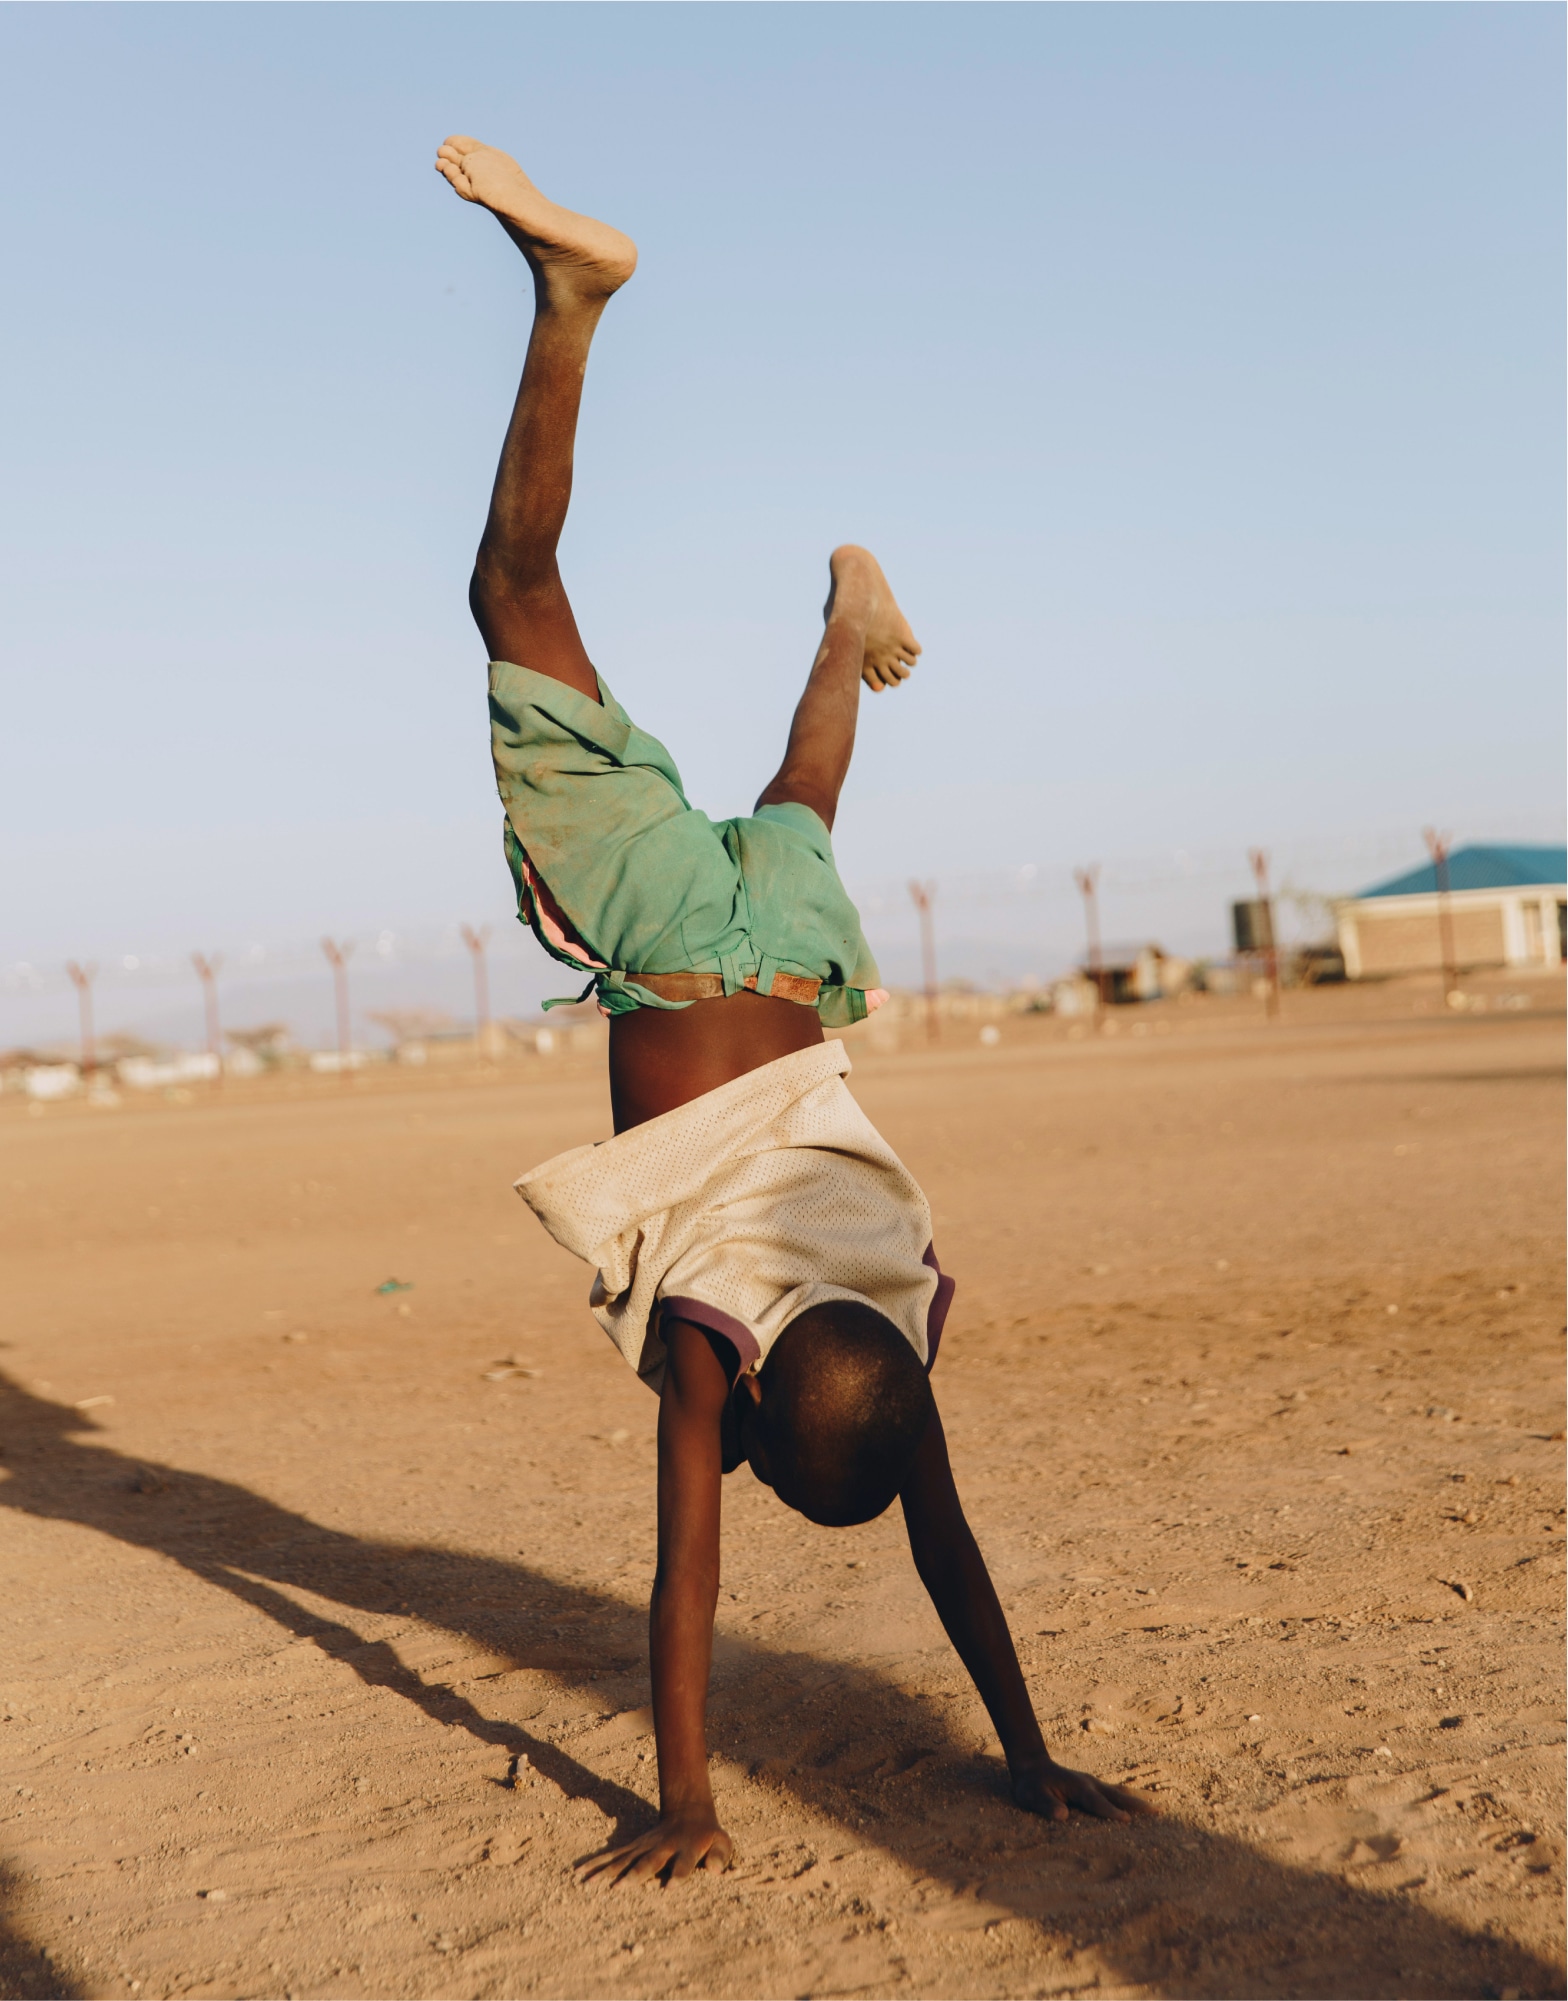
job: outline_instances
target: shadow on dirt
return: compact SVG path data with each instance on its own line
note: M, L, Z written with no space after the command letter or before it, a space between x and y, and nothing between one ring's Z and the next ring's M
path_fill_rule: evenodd
M7 1915L23 1905L22 1886L14 1870L0 1865L0 1996L6 2001L75 2001L81 1989L58 1971L47 1950L29 1941Z
M1095 1955L1119 1983L1176 1997L1561 1995L1562 1971L1508 1941L1468 1931L1405 1898L1358 1889L1338 1876L1287 1867L1241 1843L1172 1816L1128 1829L1080 1820L1060 1829L1021 1816L1008 1800L1000 1759L978 1759L953 1742L939 1717L875 1671L722 1638L716 1652L710 1735L713 1750L881 1848L905 1867ZM648 1823L647 1802L515 1725L488 1718L463 1694L422 1681L390 1648L298 1606L274 1586L301 1590L359 1612L408 1613L572 1686L636 1667L645 1656L644 1612L496 1558L362 1540L321 1526L227 1481L134 1461L79 1436L96 1428L77 1410L35 1396L0 1375L0 1458L9 1470L0 1503L39 1518L76 1523L167 1557L347 1663L365 1683L392 1691L440 1722L518 1756L569 1797L592 1800L623 1835ZM0 1992L20 1996L66 1993L37 1949L0 1930Z

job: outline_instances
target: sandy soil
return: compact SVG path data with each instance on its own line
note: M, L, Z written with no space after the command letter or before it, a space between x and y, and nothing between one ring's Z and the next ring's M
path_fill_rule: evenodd
M740 1853L732 1873L668 1890L581 1892L572 1862L651 1814L642 1609L651 1575L654 1405L585 1315L586 1274L542 1235L508 1186L521 1168L608 1128L604 1087L586 1058L505 1071L229 1088L220 1101L0 1109L4 1249L2 1991L15 1996L1542 1995L1562 1992L1560 1271L1562 994L1537 984L1526 1007L1449 1018L1419 988L1293 997L1273 1028L1242 1004L1147 1010L1098 1041L1020 1021L991 1049L957 1027L940 1051L858 1049L854 1089L930 1191L959 1298L936 1375L961 1485L1010 1612L1049 1738L1064 1756L1152 1791L1165 1813L1156 1825L1047 1827L1014 1810L980 1712L914 1580L895 1516L848 1533L804 1525L741 1472L730 1480L712 1731L719 1801Z

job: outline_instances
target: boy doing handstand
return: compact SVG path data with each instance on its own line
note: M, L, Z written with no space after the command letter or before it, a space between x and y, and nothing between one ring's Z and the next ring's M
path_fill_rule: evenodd
M548 202L507 155L460 136L440 146L436 166L460 195L494 212L533 272L536 316L471 583L470 605L489 654L492 742L521 914L554 957L588 970L608 1020L614 1139L567 1153L524 1176L518 1189L556 1238L599 1268L590 1301L596 1318L658 1396L658 1563L649 1623L661 1814L651 1831L596 1858L588 1874L632 1880L726 1866L733 1846L717 1821L707 1768L705 1713L719 1572L721 1476L744 1460L784 1503L825 1526L869 1522L899 1498L917 1571L999 1734L1018 1805L1058 1821L1072 1808L1117 1821L1147 1807L1141 1796L1055 1764L1046 1750L997 1596L959 1502L928 1378L952 1286L937 1269L925 1196L846 1091L844 1046L822 1029L860 1019L884 997L828 840L853 748L861 680L876 691L905 680L921 651L874 558L855 546L832 553L825 627L778 769L749 816L714 824L688 806L668 752L629 721L586 657L555 557L570 498L575 430L590 342L608 299L635 269L636 249L620 232Z

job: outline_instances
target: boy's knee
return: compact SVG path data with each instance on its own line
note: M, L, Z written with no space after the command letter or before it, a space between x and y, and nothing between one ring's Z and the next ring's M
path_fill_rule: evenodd
M811 776L803 777L784 771L768 784L757 799L754 812L768 805L799 803L812 810L830 831L834 824L839 793L837 789Z
M500 554L481 544L469 582L469 604L477 619L482 611L525 614L531 609L543 608L562 592L559 573L553 553L545 553L536 558L513 551Z
M469 580L468 601L471 614L482 632L488 633L501 609L500 596L493 580L477 564Z

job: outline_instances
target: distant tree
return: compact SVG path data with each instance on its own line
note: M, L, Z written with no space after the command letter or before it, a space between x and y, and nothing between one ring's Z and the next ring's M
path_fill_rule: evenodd
M453 1017L447 1012L432 1008L410 1007L369 1012L368 1018L386 1031L396 1045L441 1033L453 1026Z
M160 1053L159 1046L131 1033L115 1032L98 1038L99 1053L105 1062L113 1062L132 1057L155 1057Z
M245 1029L229 1029L225 1031L226 1039L239 1048L248 1050L265 1066L271 1068L280 1066L286 1059L292 1044L291 1032L286 1024L273 1023Z
M1318 891L1298 886L1286 881L1276 893L1276 902L1288 905L1296 917L1297 927L1307 941L1335 938L1334 898Z

